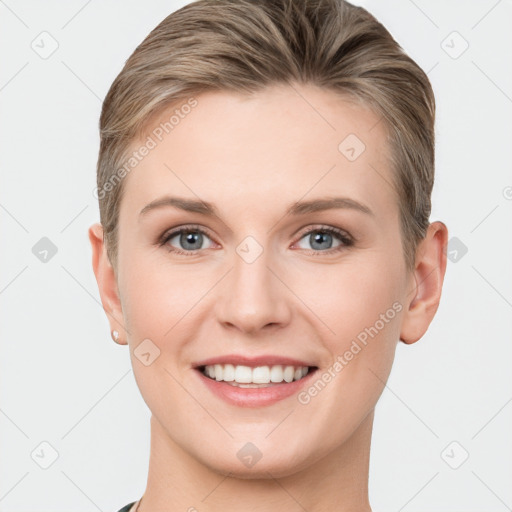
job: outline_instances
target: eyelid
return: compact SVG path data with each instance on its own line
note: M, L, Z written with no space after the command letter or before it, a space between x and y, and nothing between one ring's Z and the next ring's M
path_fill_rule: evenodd
M204 227L198 224L183 224L185 225L180 225L173 228L170 228L163 233L161 237L162 239L172 235L180 233L182 231L198 231L209 235L209 231Z
M353 243L355 240L351 234L345 230L337 227L325 224L314 224L308 226L302 230L302 228L296 236L298 236L299 240L304 236L313 232L318 231L323 231L331 233L334 233L340 237L349 240Z

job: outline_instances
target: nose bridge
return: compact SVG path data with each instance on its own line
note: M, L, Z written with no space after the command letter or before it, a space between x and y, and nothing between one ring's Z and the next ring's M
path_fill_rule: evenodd
M218 305L218 320L223 323L235 326L242 331L253 332L266 326L284 324L289 321L289 306L285 288L274 275L270 268L272 268L272 258L269 250L264 250L262 246L248 236L236 249L236 254L233 255L233 266L227 277Z

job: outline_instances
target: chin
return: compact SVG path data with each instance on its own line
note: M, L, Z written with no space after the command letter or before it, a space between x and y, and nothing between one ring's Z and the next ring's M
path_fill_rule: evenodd
M211 470L223 476L227 476L243 480L266 480L276 478L281 478L290 476L300 471L302 467L298 466L291 459L286 461L268 461L264 463L262 459L251 467L245 467L240 463L235 463L227 460L225 464L219 465L218 463L214 465L206 464ZM304 463L303 466L305 467L308 465Z

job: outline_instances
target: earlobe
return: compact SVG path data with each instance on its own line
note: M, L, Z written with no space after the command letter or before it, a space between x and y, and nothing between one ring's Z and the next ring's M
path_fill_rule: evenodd
M413 276L415 284L410 292L407 307L403 317L400 340L408 344L416 342L423 336L431 322L439 306L446 267L446 247L448 235L447 229L444 223L437 221L429 225L426 236L417 248L415 267Z
M103 231L103 226L99 223L95 223L88 229L88 234L92 249L92 264L98 287L103 308L107 316L110 326L111 335L116 343L121 344L127 344L126 330L123 324L123 316L115 272L108 258L104 242ZM114 338L113 332L118 334Z

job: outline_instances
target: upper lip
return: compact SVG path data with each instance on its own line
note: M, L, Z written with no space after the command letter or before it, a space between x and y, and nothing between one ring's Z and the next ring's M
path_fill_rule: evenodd
M193 367L197 368L217 364L231 364L235 366L240 365L252 367L280 365L284 366L305 367L309 367L314 365L302 360L276 355L264 355L253 357L243 355L231 354L224 355L206 359L193 364Z

